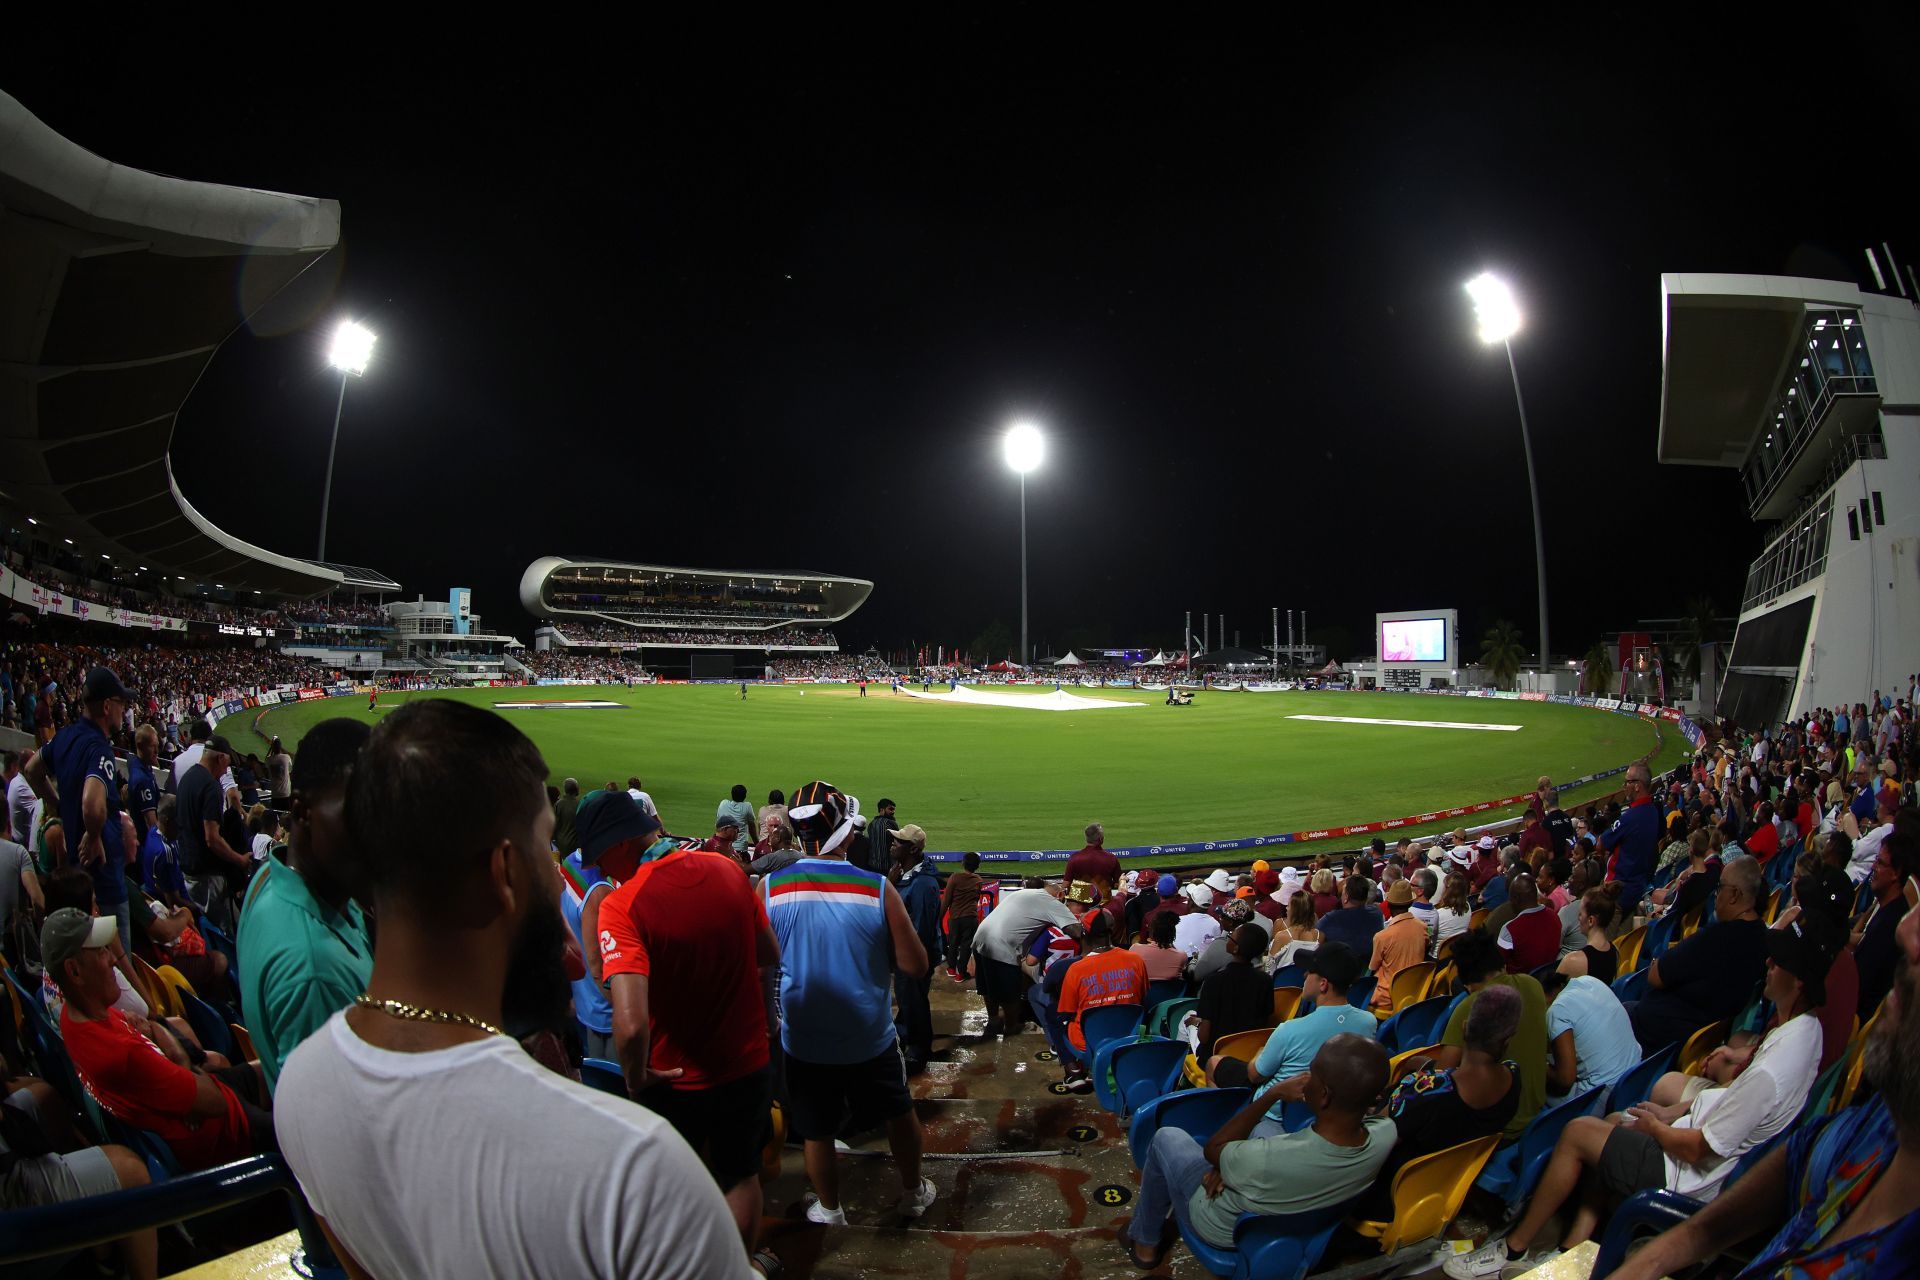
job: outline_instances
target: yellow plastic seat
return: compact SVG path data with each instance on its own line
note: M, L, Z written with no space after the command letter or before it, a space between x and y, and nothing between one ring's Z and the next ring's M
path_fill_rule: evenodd
M236 1053L240 1062L251 1062L258 1058L248 1030L239 1023L230 1023L229 1028L234 1040Z
M162 999L168 1017L185 1017L185 1004L180 998L180 993L197 995L191 983L176 969L169 965L163 965L154 971L162 992Z
M1771 924L1776 920L1780 911L1787 891L1785 886L1776 889L1770 897L1764 916L1765 923Z
M1273 1020L1274 1026L1286 1021L1294 1016L1302 996L1302 987L1281 987L1273 990Z
M1476 909L1471 913L1468 924L1468 931L1475 931L1480 929L1491 912L1490 908L1481 907Z
M1395 974L1390 989L1390 1006L1386 1014L1375 1013L1383 1020L1426 997L1428 989L1439 967L1431 961L1407 966Z
M1349 1218L1348 1226L1362 1236L1379 1241L1383 1253L1390 1254L1405 1245L1439 1236L1458 1213L1466 1196L1500 1139L1496 1133L1408 1161L1395 1175L1392 1186L1393 1217L1388 1223Z
M1698 931L1704 917L1705 903L1701 903L1689 911L1681 920L1676 928L1674 938L1675 942L1684 940Z
M1208 1087L1205 1069L1195 1054L1187 1054L1182 1067L1183 1077L1187 1087L1196 1089Z
M1390 1057L1389 1086L1400 1078L1407 1064L1417 1058L1431 1055L1442 1046L1437 1043L1405 1050Z
M1730 1029L1730 1020L1724 1019L1696 1030L1683 1045L1676 1061L1676 1069L1687 1075L1700 1075L1706 1059L1712 1051L1725 1043Z
M1849 1105L1863 1078L1865 1058L1864 1050L1881 1013L1876 1010L1852 1041L1849 1049L1848 1064L1843 1082L1833 1104L1833 1111L1838 1112Z
M1631 974L1638 969L1639 955L1647 936L1647 926L1641 924L1615 940L1614 945L1617 955L1617 972L1621 975Z
M1214 1043L1213 1050L1214 1055L1236 1058L1246 1062L1252 1062L1266 1042L1271 1033L1271 1029L1261 1028L1241 1032L1221 1038Z
M1443 955L1436 963L1436 969L1430 980L1426 994L1428 998L1441 995L1451 995L1457 978L1457 969L1450 959L1451 938L1447 945L1442 947Z
M137 954L130 954L128 958L141 987L140 993L152 1009L166 1013L168 1002L165 986L152 966Z

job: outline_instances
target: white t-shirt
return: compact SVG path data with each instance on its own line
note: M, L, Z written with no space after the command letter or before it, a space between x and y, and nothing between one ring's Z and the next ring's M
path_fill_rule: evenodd
M415 1278L747 1277L752 1274L739 1236L712 1176L669 1124L649 1110L551 1073L503 1035L428 1053L398 1053L367 1044L336 1014L287 1058L275 1096L275 1126L284 1155L311 1203L351 1254L374 1276Z
M657 819L658 815L654 803L649 794L640 789L628 788L628 794L648 815Z
M172 791L177 794L181 781L185 774L194 764L198 763L205 750L205 743L196 743L183 750L172 762ZM220 784L223 793L236 789L237 785L230 768L221 775Z
M1810 1012L1796 1017L1765 1035L1746 1070L1729 1087L1704 1089L1674 1127L1701 1130L1716 1158L1701 1166L1681 1164L1670 1155L1665 1157L1667 1188L1701 1201L1713 1198L1741 1155L1790 1126L1802 1108L1816 1076L1824 1038L1818 1017Z
M1439 945L1466 931L1471 918L1471 910L1458 911L1446 908L1436 907L1434 911L1434 931L1432 941L1432 953L1437 954Z
M1850 880L1856 885L1865 882L1871 874L1872 865L1877 857L1880 847L1892 829L1892 823L1883 823L1864 834L1854 845L1846 872Z
M1078 923L1078 919L1070 908L1043 889L1020 889L1004 895L979 925L973 945L976 952L1003 964L1019 964L1022 947L1042 928L1050 924L1063 929Z
M1175 948L1184 952L1190 957L1197 957L1213 940L1221 935L1222 929L1218 921L1208 913L1196 911L1179 918L1176 931Z
M15 841L30 848L34 835L35 811L38 801L23 773L15 776L7 785L6 794L7 815L12 837Z

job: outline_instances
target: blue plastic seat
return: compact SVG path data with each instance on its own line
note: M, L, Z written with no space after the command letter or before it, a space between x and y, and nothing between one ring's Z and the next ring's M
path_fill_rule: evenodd
M206 942L211 949L225 956L228 963L228 977L237 1000L241 986L237 948L234 938L210 922L203 914L198 917L198 926ZM233 1019L244 1024L244 1017Z
M1315 1116L1310 1106L1303 1102L1283 1102L1281 1107L1282 1111L1282 1125L1287 1133L1297 1132L1308 1127L1314 1122Z
M1670 909L1651 925L1642 950L1649 962L1661 957L1671 946L1681 918L1681 914Z
M1170 1093L1151 1100L1134 1111L1129 1130L1129 1148L1136 1167L1143 1167L1154 1135L1162 1127L1170 1126L1187 1132L1203 1143L1252 1099L1252 1090L1245 1088L1207 1088Z
M1161 1038L1119 1043L1110 1049L1111 1100L1101 1099L1107 1109L1123 1116L1131 1114L1140 1107L1170 1091L1165 1087L1171 1075L1181 1069L1189 1052L1185 1041ZM1098 1072L1096 1063L1095 1085L1097 1094L1106 1086L1105 1073Z
M1369 974L1356 981L1348 991L1348 1004L1357 1009L1367 1009L1372 1002L1377 984L1377 978L1373 975Z
M1148 985L1144 1003L1146 1008L1150 1010L1163 1003L1183 998L1189 994L1186 980L1179 978L1151 981Z
M1079 1015L1079 1024L1087 1049L1086 1057L1090 1061L1101 1046L1111 1041L1137 1038L1143 1017L1143 1007L1138 1004L1114 1004L1086 1010Z
M1194 1257L1213 1275L1241 1280L1301 1280L1318 1263L1345 1215L1347 1206L1342 1204L1323 1209L1286 1215L1243 1214L1235 1224L1235 1248L1222 1249L1199 1238L1197 1233L1182 1230L1183 1240Z
M231 1062L235 1059L236 1051L228 1019L211 1004L191 993L180 991L179 996L183 1005L186 1020L203 1049L220 1054Z
M1289 964L1275 971L1273 977L1273 986L1277 988L1288 986L1298 987L1303 985L1305 974L1301 966L1297 964Z
M1649 992L1649 968L1642 968L1628 974L1620 975L1612 984L1612 989L1623 1004L1644 999Z
M1182 997L1150 1008L1141 1026L1147 1034L1175 1038L1181 1021L1187 1013L1198 1007L1197 997Z
M623 1071L619 1064L602 1059L584 1058L581 1064L581 1079L583 1083L597 1090L623 1098L628 1097Z
M78 1119L87 1120L90 1097L85 1090L59 1036L47 1016L36 991L30 990L10 968L5 977L13 987L23 1009L25 1042L22 1047L29 1053L38 1067L40 1076L53 1086Z
M1390 1054L1438 1042L1453 1009L1466 993L1434 996L1402 1009L1383 1025L1378 1038ZM1387 1027L1396 1028L1394 1043L1387 1043Z
M1656 1232L1663 1232L1684 1222L1702 1207L1700 1202L1668 1190L1661 1189L1636 1193L1615 1209L1610 1218L1591 1272L1592 1276L1609 1276L1621 1267L1640 1227L1651 1227Z
M1474 1185L1505 1201L1510 1208L1516 1207L1538 1181L1562 1132L1573 1119L1588 1115L1601 1103L1605 1089L1597 1086L1556 1106L1544 1108L1532 1119L1516 1141L1495 1151Z
M1670 1044L1649 1055L1625 1073L1612 1085L1606 1102L1601 1110L1603 1114L1625 1111L1636 1105L1649 1099L1655 1083L1672 1068L1679 1049L1678 1044Z

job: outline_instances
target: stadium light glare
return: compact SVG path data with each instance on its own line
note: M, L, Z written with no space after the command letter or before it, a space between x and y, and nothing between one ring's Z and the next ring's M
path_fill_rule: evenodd
M1509 286L1491 273L1483 273L1467 283L1465 287L1473 303L1479 324L1479 338L1489 345L1507 341L1520 329L1521 317L1515 299Z
M1519 419L1529 479L1535 544L1540 643L1538 656L1541 681L1545 685L1550 659L1547 583L1540 498L1528 427L1511 339L1521 326L1521 316L1512 292L1507 283L1490 272L1483 272L1464 286L1474 305L1479 325L1479 338L1487 345L1501 344L1507 355Z
M361 376L369 364L376 337L371 331L349 319L336 327L328 362L342 374L323 488L322 508L316 559L325 562L327 530L334 462L348 378Z
M334 368L356 376L362 375L369 364L376 337L370 330L352 321L343 321L335 331L328 361Z
M1023 475L1036 469L1044 459L1044 438L1036 426L1026 422L1019 422L1010 427L1005 436L1004 451L1006 462L1014 471Z

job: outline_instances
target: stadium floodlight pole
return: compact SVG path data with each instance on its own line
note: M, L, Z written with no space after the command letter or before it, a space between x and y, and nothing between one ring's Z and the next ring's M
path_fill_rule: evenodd
M1521 319L1515 299L1507 284L1490 273L1483 273L1464 286L1472 299L1479 325L1479 338L1486 344L1501 343L1507 356L1519 419L1530 488L1535 546L1539 621L1539 692L1547 691L1549 663L1548 601L1543 528L1538 484L1519 378L1510 339L1520 326Z
M329 355L329 364L340 372L341 380L325 476L318 543L317 560L324 561L326 557L327 530L334 462L348 378L362 376L369 362L376 339L374 333L349 319L342 322L335 332Z
M1021 665L1026 666L1030 660L1028 645L1027 531L1026 522L1025 483L1027 473L1038 467L1044 456L1044 438L1036 427L1026 422L1019 422L1010 427L1004 439L1004 453L1007 463L1019 476L1021 553L1021 622L1020 627Z

